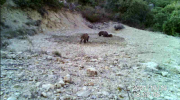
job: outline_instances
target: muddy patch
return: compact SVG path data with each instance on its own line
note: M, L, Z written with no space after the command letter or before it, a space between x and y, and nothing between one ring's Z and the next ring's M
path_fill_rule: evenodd
M99 36L96 34L89 34L89 42L85 44L88 45L94 45L107 44L116 45L125 46L127 44L124 38L118 36L108 37ZM47 39L50 41L57 42L59 43L66 42L74 44L78 44L80 43L80 39L81 35L79 32L79 34L67 36L63 35L51 35L53 36ZM84 44L83 42L82 44Z

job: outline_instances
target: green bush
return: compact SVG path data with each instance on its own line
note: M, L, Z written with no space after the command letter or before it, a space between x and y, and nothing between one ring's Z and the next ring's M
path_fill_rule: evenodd
M165 21L167 21L167 19L169 15L161 12L159 14L158 12L155 16L154 14L154 20L153 20L155 24L154 25L153 27L155 31L162 31L162 26Z
M47 6L55 8L60 8L64 5L63 4L62 2L59 2L59 0L14 0L14 1L18 6L23 8L27 8L27 7L35 9L40 8L45 5L49 5Z
M97 2L94 0L78 0L78 3L82 5L86 5L95 6L97 5Z
M85 6L82 11L82 16L88 20L89 21L93 23L96 22L106 21L108 19L112 19L112 15L108 13L104 13L106 12L102 10L104 9L96 9L90 6Z
M123 22L129 24L127 25L138 27L140 28L144 26L147 20L151 20L147 18L151 18L151 14L150 14L151 12L146 3L144 2L136 2L138 1L134 2L128 7L127 11L123 14L122 19Z
M93 7L87 6L83 9L82 13L83 17L87 19L88 21L93 22L98 22L101 18L102 16L97 13L96 12L96 11Z
M180 35L180 28L179 30L180 24L180 17L175 17L173 18L172 18L164 23L163 26L163 30L165 34L176 36L176 35Z
M174 10L170 16L170 20L169 18L163 25L163 32L169 35L180 35L180 10L175 10L175 12Z
M173 2L171 4L167 5L163 8L157 7L154 9L152 11L154 15L153 22L154 23L153 28L156 31L162 31L166 34L171 35L176 35L180 33L179 29L180 25L180 5L176 2L177 3Z
M63 2L59 2L59 0L43 0L44 4L45 4L51 7L56 8L62 8L63 6Z
M29 7L35 9L35 8L39 8L43 5L43 1L41 0L14 0L14 1L19 7L24 8Z
M106 10L109 11L117 12L118 10L119 5L119 1L117 0L107 0L107 3L105 5Z
M176 8L177 7L173 4L169 4L171 5L168 5L162 9L162 12L167 14L171 14Z
M1 0L0 3L0 5L2 5L7 1L5 0Z
M172 2L174 0L148 0L148 2L152 3L157 7L162 7L163 8Z

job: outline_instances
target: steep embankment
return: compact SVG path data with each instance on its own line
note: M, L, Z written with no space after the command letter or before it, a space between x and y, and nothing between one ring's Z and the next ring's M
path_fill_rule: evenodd
M68 10L64 9L57 11L56 12L51 10L47 7L44 9L49 13L45 13L45 16L41 16L41 15L38 11L30 9L25 9L23 10L19 8L15 7L13 8L5 5L5 7L2 7L1 12L1 18L2 18L1 22L3 22L8 28L1 31L3 31L14 30L20 28L37 28L37 27L31 24L29 26L27 23L39 20L41 20L41 24L37 31L39 31L42 29L43 32L52 31L56 31L71 30L79 28L88 29L87 25L84 23L87 23L81 16L78 12L72 12Z
M56 12L50 11L48 9L48 15L42 18L40 14L35 11L29 10L11 9L10 11L3 15L8 23L7 19L14 21L14 19L18 20L17 24L7 24L8 25L18 25L21 27L26 24L18 24L19 23L26 23L29 17L35 20L42 20L41 29L42 27L44 35L40 33L33 36L28 36L28 38L24 40L16 39L9 39L10 43L5 50L2 50L2 64L1 68L2 72L1 79L2 77L2 90L1 94L2 100L14 100L18 99L21 100L30 99L37 100L35 99L44 100L65 100L69 99L76 100L89 100L93 99L102 100L119 100L117 99L127 100L130 98L136 100L152 100L156 99L171 100L179 100L180 96L180 85L179 87L180 79L180 39L175 37L169 36L159 33L150 32L133 28L125 25L125 29L118 31L114 31L113 26L118 23L113 22L105 23L101 23L92 25L98 29L89 29L85 20L79 14L64 10ZM79 44L80 38L80 34L87 32L90 36L90 42L86 44ZM99 37L97 34L101 30L105 30L114 35L112 38ZM62 56L58 56L53 53L54 51L59 52ZM89 70L93 72L90 75ZM20 12L17 15L16 12Z

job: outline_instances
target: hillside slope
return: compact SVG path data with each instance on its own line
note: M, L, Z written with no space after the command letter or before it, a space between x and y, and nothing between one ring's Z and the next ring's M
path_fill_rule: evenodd
M15 38L13 39L9 39L10 45L8 45L6 49L1 49L1 65L2 63L1 70L2 86L1 96L2 100L24 100L28 99L37 100L65 100L69 99L76 100L89 100L93 99L102 100L120 100L118 99L127 100L130 98L136 100L152 100L156 99L171 100L179 100L180 96L180 85L179 87L180 79L180 38L169 36L159 33L136 29L125 25L125 29L118 31L114 30L113 26L117 24L116 22L100 23L94 24L95 29L88 28L89 23L82 18L80 14L64 10L56 12L50 11L46 8L48 11L48 15L42 18L40 14L35 11L29 10L24 10L7 8L3 8L2 15L5 22L11 28L15 27L16 28L24 26L29 27L24 24L29 21L29 17L34 20L42 20L41 28L43 32L33 36L29 36L24 40ZM88 33L90 37L89 43L83 44L79 44L80 40L80 35L84 33ZM102 30L106 30L108 33L113 34L112 38L99 37L97 33ZM97 76L88 75L88 68L95 69ZM61 56L57 56L53 52L60 52ZM35 26L30 26L31 28Z

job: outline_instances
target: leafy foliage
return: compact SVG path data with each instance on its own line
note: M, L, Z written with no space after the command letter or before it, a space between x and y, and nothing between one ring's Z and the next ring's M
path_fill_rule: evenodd
M29 7L30 8L37 9L35 8L40 8L44 5L47 5L54 8L60 8L64 5L63 4L62 2L59 2L59 0L14 0L15 3L19 6L23 8Z
M112 15L107 13L104 11L102 10L104 9L96 9L90 6L85 6L82 11L82 13L83 17L87 19L88 21L93 22L99 22L104 21L108 19L111 19Z
M179 29L180 25L180 5L176 3L172 3L168 5L163 8L158 7L153 10L154 16L154 24L153 26L154 30L161 31L162 31L167 34L170 35L178 35L180 33Z
M150 10L146 4L141 2L137 2L137 1L133 3L128 7L128 8L126 12L124 13L122 21L128 24L135 26L139 25L144 24L147 19L147 18L151 18L147 16L150 16L150 14L147 14L151 11Z
M0 5L2 5L7 1L5 0L1 0L0 3Z

